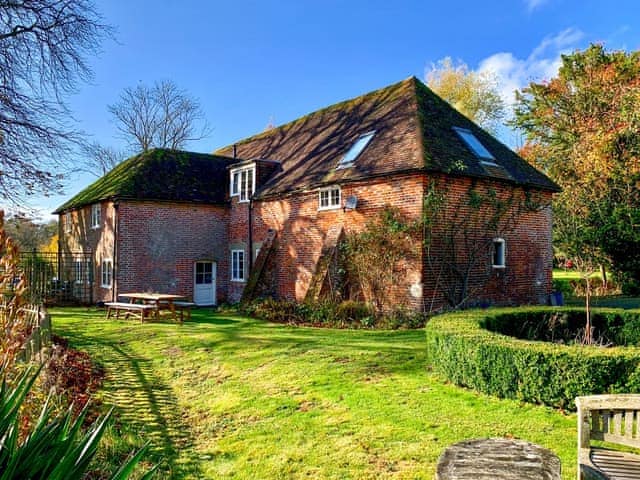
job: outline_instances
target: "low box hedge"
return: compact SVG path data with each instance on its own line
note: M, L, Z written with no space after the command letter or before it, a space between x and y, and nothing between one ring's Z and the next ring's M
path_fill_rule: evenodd
M604 393L640 392L640 346L611 347L571 345L515 338L498 332L517 334L525 321L534 322L554 314L564 314L572 318L579 318L577 309L550 307L528 307L485 311L473 310L445 314L431 319L426 328L427 358L432 368L455 384L475 389L488 394L564 408L575 408L574 397L581 395ZM596 309L594 319L609 319L621 336L635 337L640 312L625 312Z

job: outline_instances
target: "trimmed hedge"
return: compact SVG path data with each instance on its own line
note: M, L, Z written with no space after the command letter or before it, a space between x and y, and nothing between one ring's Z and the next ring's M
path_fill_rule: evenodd
M457 385L466 386L491 395L564 408L575 408L574 397L581 395L605 393L640 392L640 348L635 346L606 348L595 346L589 347L519 339L488 330L484 327L513 333L521 329L523 320L565 313L570 317L577 316L577 309L550 307L529 307L484 311L473 310L445 314L431 319L426 328L427 358L433 369ZM614 310L596 309L596 318L624 319L624 323L617 328L622 332L635 332L640 318L640 312L622 312Z

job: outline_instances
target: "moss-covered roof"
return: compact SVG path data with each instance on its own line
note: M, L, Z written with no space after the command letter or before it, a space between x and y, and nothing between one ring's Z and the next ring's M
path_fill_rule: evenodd
M112 170L56 209L55 213L59 213L103 200L128 199L191 202L214 204L221 204L225 202L228 183L227 167L236 161L222 156L164 149L153 149L125 160Z
M238 157L246 159L270 159L280 161L283 168L256 192L258 198L299 190L329 183L358 180L405 171L422 170L498 179L520 185L558 191L558 186L499 141L458 112L414 76L403 81L350 100L336 104L312 113L294 121L240 141L235 144ZM497 166L483 164L457 134L453 126L470 130L493 155ZM340 160L361 135L374 130L375 135L350 168L335 169ZM234 146L230 145L214 152L221 155L232 156Z

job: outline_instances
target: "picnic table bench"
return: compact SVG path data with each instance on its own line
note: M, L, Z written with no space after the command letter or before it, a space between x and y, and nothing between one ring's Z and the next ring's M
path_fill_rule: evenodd
M578 429L578 480L623 480L640 478L640 456L635 454L606 448L591 446L591 439L629 447L640 448L640 394L613 394L576 397Z
M156 309L155 305L120 302L106 302L104 304L107 309L107 319L111 317L111 313L115 311L116 318L119 318L120 312L125 312L126 316L132 315L140 318L142 323L150 312L154 313Z

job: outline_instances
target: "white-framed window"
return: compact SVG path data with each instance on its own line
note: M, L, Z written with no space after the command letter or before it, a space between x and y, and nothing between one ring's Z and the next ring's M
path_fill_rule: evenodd
M101 217L101 204L99 203L97 204L93 204L91 207L91 227L94 228L98 228L100 227Z
M492 244L492 268L506 268L506 241L502 238L494 238Z
M111 288L113 280L113 263L111 259L103 259L101 267L101 286L105 288Z
M245 250L231 250L231 281L245 281Z
M91 259L86 259L85 264L84 279L87 284L92 282L93 280L93 263Z
M69 234L72 230L72 217L71 212L67 212L66 214L65 212L63 223L64 221L64 232Z
M376 132L374 131L370 131L359 136L355 142L341 159L338 164L337 169L351 167L357 158L366 147L371 140L374 136Z
M231 196L238 196L240 202L244 202L249 201L255 190L255 165L231 170L231 181L230 188Z
M80 284L84 282L85 280L85 276L84 271L85 263L81 260L76 260L74 264L74 274L75 282L76 284Z
M453 127L454 130L472 152L481 159L481 163L497 166L495 162L495 158L473 133L470 130L458 127Z
M331 186L333 187L324 188L319 190L319 210L324 210L340 208L341 204L341 190L339 186Z

